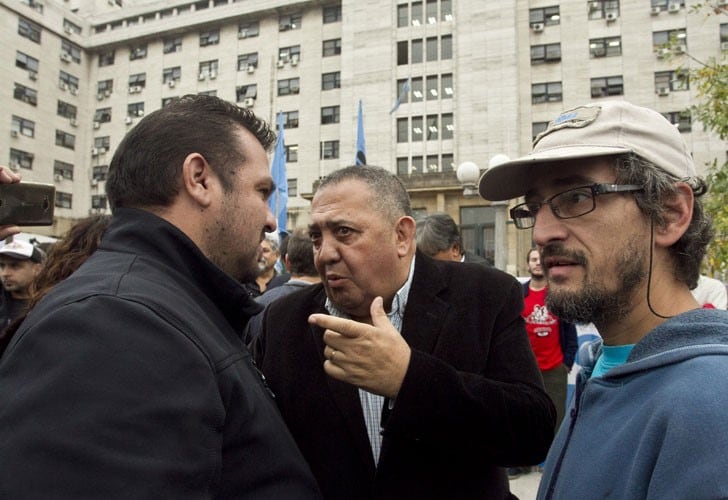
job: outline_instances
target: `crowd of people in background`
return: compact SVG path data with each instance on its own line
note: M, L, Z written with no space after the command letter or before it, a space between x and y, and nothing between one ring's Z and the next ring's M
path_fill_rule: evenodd
M312 199L310 224L279 236L267 202L274 189L266 158L276 136L253 112L211 96L187 95L144 117L124 138L111 160L107 191L113 214L83 218L47 250L15 236L21 228L0 226L0 327L0 498L188 498L383 499L512 499L508 480L536 468L544 472L538 498L718 498L728 496L725 419L728 390L728 323L725 285L698 272L712 228L699 200L706 189L677 130L658 113L623 102L581 106L559 115L536 140L531 154L489 169L480 180L480 196L493 202L524 197L509 213L517 229L531 229L534 246L527 254L528 277L519 281L467 250L455 219L439 212L415 219L403 182L387 169L366 165L341 168L322 178ZM594 323L602 337L578 347L576 324ZM577 364L575 396L567 398L567 376ZM19 176L0 167L1 183L19 182Z

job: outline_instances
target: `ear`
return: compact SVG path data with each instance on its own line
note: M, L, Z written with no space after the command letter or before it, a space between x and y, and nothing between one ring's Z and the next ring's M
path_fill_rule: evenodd
M672 245L679 240L681 236L685 233L691 222L693 213L694 194L691 187L686 182L679 182L675 184L679 191L673 196L664 202L665 208L664 223L656 228L654 238L656 245L666 248Z
M209 206L212 201L212 192L211 188L217 181L216 177L206 159L200 153L190 153L185 159L182 168L182 190L199 205L203 207Z
M397 243L398 253L400 257L404 257L410 253L414 244L415 236L416 224L413 218L408 216L404 216L399 219L395 225L396 241Z
M464 253L461 248L459 243L455 243L450 247L451 259L454 261L459 261L461 260Z

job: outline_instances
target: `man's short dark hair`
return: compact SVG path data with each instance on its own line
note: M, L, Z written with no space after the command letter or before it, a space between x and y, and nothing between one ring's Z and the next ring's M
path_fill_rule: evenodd
M286 250L290 268L290 273L294 275L317 276L318 272L314 264L313 245L312 241L307 230L299 228L293 231L288 237L287 250Z
M319 190L346 180L358 180L367 184L374 195L371 200L373 208L393 222L403 216L412 216L412 213L409 196L403 183L395 174L380 167L368 165L350 166L334 171L323 179L318 187Z
M459 245L461 256L464 251L462 246L460 230L451 216L445 213L434 213L417 219L416 234L417 247L424 253L429 256L433 256L443 251L450 249L455 244Z
M241 127L253 134L266 151L275 143L275 134L264 121L258 118L251 111L213 96L195 95L186 95L172 101L164 107L146 116L126 135L117 148L110 164L106 190L111 208L122 207L138 207L169 206L181 187L181 166L188 155L196 152L203 156L219 176L224 189L232 189L232 177L235 173L234 165L245 161L245 152L237 150L239 142L234 135L237 127Z

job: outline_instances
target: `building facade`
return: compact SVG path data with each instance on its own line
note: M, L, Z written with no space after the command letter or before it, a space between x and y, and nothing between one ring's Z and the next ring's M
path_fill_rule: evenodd
M307 224L310 199L318 179L339 167L355 163L357 104L362 100L368 163L395 170L408 187L416 213L448 211L461 225L466 245L514 274L525 274L525 252L530 246L530 232L517 232L505 218L507 204L492 205L476 196L466 195L456 175L457 165L472 161L484 170L493 156L503 154L513 158L529 152L532 139L561 109L592 101L624 99L659 110L681 128L700 169L712 159L725 160L726 144L707 132L685 112L696 98L682 70L728 50L728 16L693 14L684 0L505 0L492 3L480 0L319 0L301 1L289 0L0 0L0 52L9 76L0 92L0 161L21 173L24 179L56 183L56 224L47 231L58 236L75 220L107 208L104 185L110 157L123 136L143 115L163 106L168 99L190 93L209 93L250 108L273 124L278 111L284 114L289 192L289 228ZM728 2L714 0L718 9Z

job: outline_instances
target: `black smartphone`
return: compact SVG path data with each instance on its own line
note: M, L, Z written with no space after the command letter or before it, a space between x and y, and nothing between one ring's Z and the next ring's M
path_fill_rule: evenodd
M53 220L55 197L55 186L51 184L28 182L20 182L9 184L0 184L0 225L37 226L53 225Z

